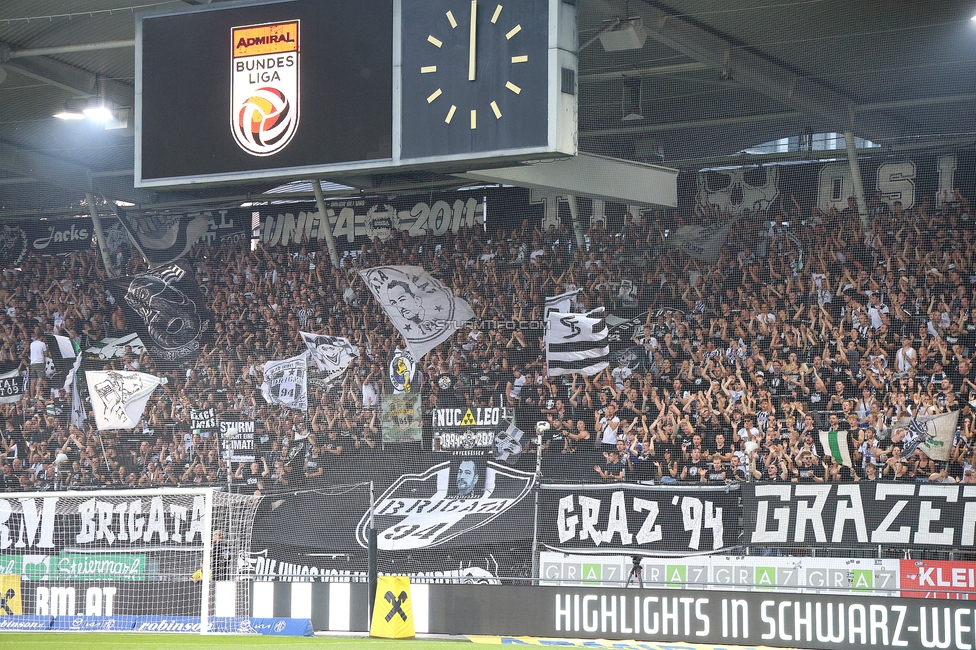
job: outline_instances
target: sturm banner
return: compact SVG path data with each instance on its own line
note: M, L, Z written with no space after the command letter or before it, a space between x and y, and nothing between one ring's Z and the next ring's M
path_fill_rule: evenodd
M539 538L544 544L553 549L568 553L591 554L622 552L634 555L683 555L727 549L739 543L739 520L741 513L737 491L732 486L698 487L670 486L648 486L629 484L595 485L542 485Z
M124 498L124 492L110 500L94 497L80 501L74 498L68 501L60 497L0 498L0 551L8 553L51 553L66 547L83 548L88 552L100 549L116 551L134 548L200 545L203 538L204 512L204 497L200 495L164 495L141 498Z
M745 484L741 485L743 512L744 544L771 545L839 546L844 548L869 547L963 550L976 548L976 486L951 484L881 483L861 483L844 484Z

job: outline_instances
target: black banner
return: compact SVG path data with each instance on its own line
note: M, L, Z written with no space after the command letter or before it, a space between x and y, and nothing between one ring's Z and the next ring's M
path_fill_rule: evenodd
M107 282L123 308L129 327L137 333L151 356L158 361L179 361L196 357L213 336L213 317L205 305L192 272L184 262L176 262L135 276L119 278Z
M539 536L543 543L554 549L569 553L623 553L635 555L682 555L726 549L738 543L741 509L736 486L695 487L673 486L649 486L626 484L602 485L543 485L541 495L542 510L539 519Z
M0 230L0 265L15 264L22 262L26 254L31 253L42 255L64 255L72 252L90 249L92 245L92 221L89 216L72 219L64 219L51 221L25 220L4 225Z
M861 482L845 484L742 484L744 544L852 547L908 547L932 549L973 549L976 524L976 486L950 484L884 483Z
M841 595L695 591L546 587L498 587L490 589L461 585L440 585L429 588L429 633L502 635L501 644L525 644L518 636L544 637L542 645L576 645L571 642L545 642L545 638L626 639L636 641L679 642L682 648L695 644L829 649L936 648L971 649L976 637L976 617L971 601L941 601ZM612 647L635 647L631 643Z
M434 464L420 457L400 457L395 466L369 462L369 458L347 461L343 455L334 468L349 477L370 475L378 495L375 505L375 520L380 551L416 551L461 547L479 547L491 544L524 543L527 548L532 537L534 475L480 458L462 456ZM369 522L368 499L361 488L331 495L320 490L306 491L264 499L255 520L252 547L285 546L312 551L363 551L366 547Z

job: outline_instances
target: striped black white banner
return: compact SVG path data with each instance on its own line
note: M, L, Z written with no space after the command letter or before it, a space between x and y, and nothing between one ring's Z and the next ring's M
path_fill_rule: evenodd
M608 367L610 353L606 321L602 314L596 315L550 312L547 318L547 329L545 337L548 369L549 376L570 374L595 375Z

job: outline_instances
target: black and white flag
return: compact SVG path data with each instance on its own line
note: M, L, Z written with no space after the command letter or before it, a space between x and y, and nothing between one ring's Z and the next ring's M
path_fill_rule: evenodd
M517 462L524 448L522 441L524 434L515 424L514 417L508 426L505 430L497 432L492 445L492 456L497 461L502 461L507 463L513 465Z
M308 351L299 355L288 359L265 362L264 367L264 379L261 385L262 396L269 404L278 405L299 410L307 410L307 361Z
M466 301L454 296L453 291L431 276L419 266L382 266L360 271L360 275L395 327L404 339L413 358L418 361L430 350L453 335L465 323L475 315Z
M129 371L85 371L86 378L95 417L96 425L99 430L124 429L134 428L142 417L146 405L156 387L163 382L161 378L144 373Z
M212 340L214 319L205 306L193 273L184 261L178 261L135 276L114 279L107 282L114 296L120 299L128 326L137 333L150 355L157 361L181 361L196 358L205 344Z
M20 363L16 361L0 364L0 404L15 403L21 400L24 394L24 385L23 374L20 369Z
M579 314L551 312L548 317L545 338L548 372L549 376L576 374L589 376L597 374L609 366L610 354L607 325L601 310L587 314Z
M45 339L52 364L47 370L48 378L52 384L60 389L69 390L73 382L81 361L80 349L69 337L47 334Z
M300 333L309 351L309 359L319 372L325 373L325 383L330 382L344 372L355 358L359 357L359 349L346 338L340 337L301 332Z
M152 268L175 261L184 255L208 232L211 220L209 214L199 213L139 213L116 208L119 219L129 233L130 239Z
M959 410L946 413L908 418L903 418L895 424L897 434L898 429L904 429L904 433L900 440L894 440L902 443L904 457L910 457L916 450L920 449L930 458L937 461L948 461L952 451L955 432L958 424Z
M565 292L556 296L546 297L545 302L544 316L548 317L549 312L569 313L573 311L576 297L579 293L581 289L574 290Z
M706 225L691 225L683 226L670 233L664 242L668 245L680 249L695 259L710 263L716 262L733 226L737 219L733 219L721 225L712 224Z

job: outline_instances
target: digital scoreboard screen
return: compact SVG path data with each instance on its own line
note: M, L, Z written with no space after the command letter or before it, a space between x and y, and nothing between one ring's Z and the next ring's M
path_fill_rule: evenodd
M141 15L137 20L137 58L136 185L167 185L286 176L347 163L389 160L393 154L393 0L296 0L226 7L212 5L200 10Z

